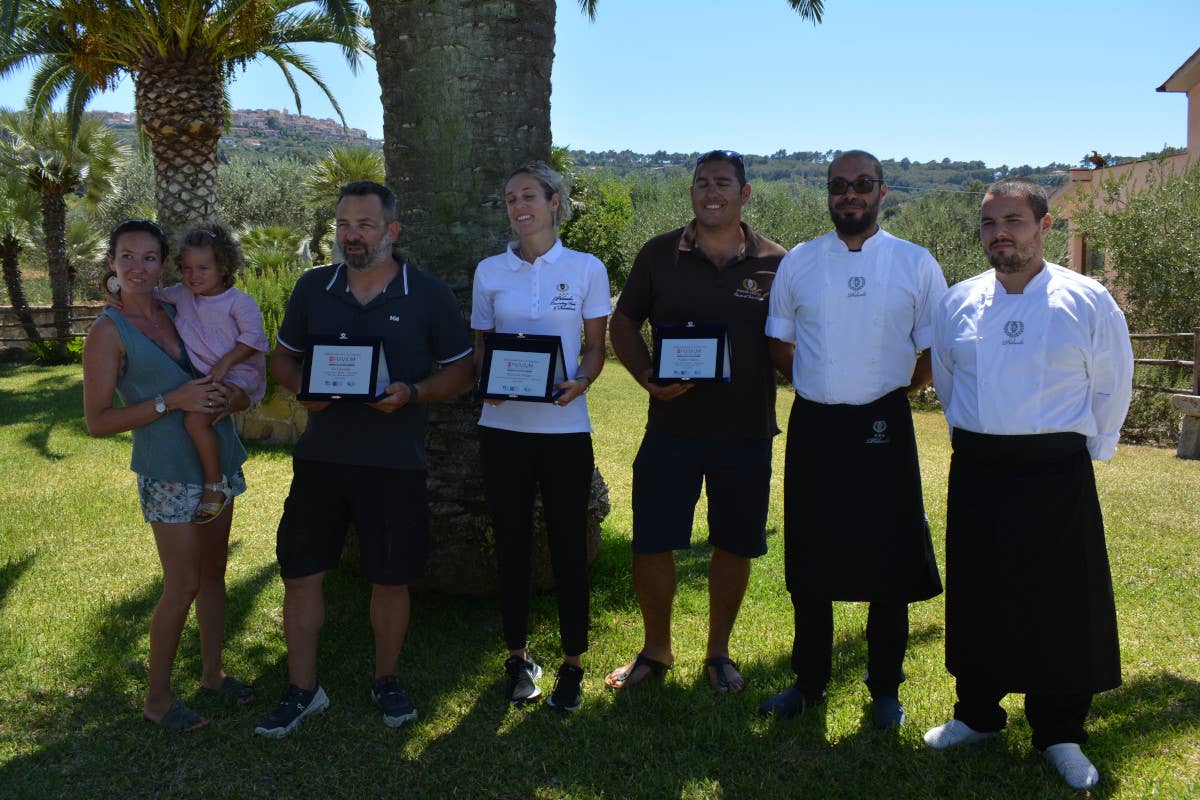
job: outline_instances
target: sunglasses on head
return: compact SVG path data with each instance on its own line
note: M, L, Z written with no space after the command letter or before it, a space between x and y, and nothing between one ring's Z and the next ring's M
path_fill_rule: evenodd
M743 157L741 153L731 150L712 150L700 156L696 162L697 166L710 160L716 159L733 161L740 165L743 165Z
M849 181L844 178L838 177L828 181L827 186L829 194L837 196L845 194L849 189L853 189L856 194L866 194L871 192L875 183L883 183L883 179L874 179L862 177Z
M133 223L155 228L161 231L161 227L155 222L151 220L143 218L128 218L121 221L118 226L129 224Z

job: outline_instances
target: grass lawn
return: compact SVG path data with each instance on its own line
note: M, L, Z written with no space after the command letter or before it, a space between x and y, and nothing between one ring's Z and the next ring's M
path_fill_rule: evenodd
M397 731L385 729L367 695L372 656L365 586L345 567L330 575L319 666L333 706L281 742L251 736L251 730L286 684L286 657L281 628L282 589L274 559L274 531L291 473L287 450L255 448L245 469L251 488L238 502L228 577L227 670L259 686L259 700L249 708L230 708L198 692L199 654L194 622L186 629L174 676L178 695L214 721L206 730L185 736L166 735L139 718L146 677L148 618L159 592L158 564L149 528L139 517L127 435L92 441L83 430L80 368L0 367L0 797L412 798L1048 798L1076 796L1032 748L1019 696L1006 698L1010 727L996 740L961 751L934 754L923 746L921 734L950 716L954 687L943 666L943 599L913 605L907 681L900 690L909 720L898 733L878 733L866 722L864 604L836 605L834 675L827 704L797 721L762 720L754 714L760 700L790 682L791 609L782 581L782 439L777 440L769 555L757 561L732 646L749 684L742 695L715 696L701 671L707 605L703 507L697 517L697 547L680 555L675 630L676 665L663 682L618 693L604 689L602 676L638 651L642 631L630 579L630 468L644 419L645 395L612 363L591 393L598 464L610 484L613 512L604 525L605 547L593 571L593 624L582 710L566 718L544 706L513 710L504 702L499 614L493 601L418 595L400 670L421 712L420 722ZM1097 465L1120 623L1125 685L1095 699L1087 751L1104 776L1093 797L1200 797L1200 525L1197 521L1200 464L1177 460L1172 450L1128 446L1111 463ZM940 413L917 413L928 512L941 558L949 439ZM531 650L552 673L558 657L553 597L535 600ZM791 392L781 392L779 419L784 422Z

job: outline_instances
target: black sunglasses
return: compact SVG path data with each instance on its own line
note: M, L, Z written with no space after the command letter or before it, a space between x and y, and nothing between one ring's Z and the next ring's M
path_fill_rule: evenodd
M874 179L862 177L849 181L844 178L838 177L828 181L827 186L829 194L836 196L844 195L849 189L853 189L856 194L868 194L873 190L874 184L885 182L881 179Z
M696 162L697 166L709 160L716 159L733 161L740 165L743 165L743 155L737 151L729 150L712 150L700 156Z

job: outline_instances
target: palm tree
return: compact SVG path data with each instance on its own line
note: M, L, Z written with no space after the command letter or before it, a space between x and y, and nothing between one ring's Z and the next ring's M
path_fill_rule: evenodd
M311 166L309 174L304 183L307 199L306 204L313 214L313 227L308 248L313 260L320 263L324 256L323 241L334 215L340 187L355 181L368 180L382 183L385 179L384 161L380 152L368 146L343 146L331 148L326 155Z
M88 102L96 93L114 87L123 76L132 76L139 123L154 150L158 220L169 229L179 229L190 221L215 218L217 190L217 143L228 117L227 85L238 69L262 57L279 66L301 109L293 72L305 74L321 88L341 117L340 106L308 58L292 49L298 43L332 43L338 45L351 67L357 71L361 56L370 54L371 45L360 35L366 19L357 0L113 0L101 3L90 0L0 0L0 23L14 23L13 32L0 38L0 79L26 64L36 66L27 104L34 113L44 113L55 99L65 94L67 115L76 126Z
M507 232L497 190L514 166L533 159L549 160L551 155L550 100L556 4L554 0L466 0L432 14L427 3L386 0L368 0L375 41L388 43L376 53L384 111L384 151L389 185L399 197L402 230L399 244L415 263L427 265L460 286L467 286L472 269L482 255L502 249ZM823 13L823 0L786 0L801 17L819 23ZM594 18L598 0L577 0L582 12Z
M67 195L80 192L86 201L101 203L112 191L112 179L127 157L128 151L106 126L91 118L85 119L73 131L68 119L62 114L49 112L42 116L5 110L0 112L0 166L22 175L26 183L40 195L43 240L51 286L56 336L60 356L66 356L66 343L70 335L70 309L73 299L74 269L68 257L66 243Z
M248 227L239 232L239 236L247 268L253 272L289 268L298 273L312 263L304 264L303 250L305 234L287 227L278 225Z
M20 261L25 239L40 224L40 198L26 182L21 174L6 170L0 173L0 263L10 303L29 342L35 344L41 343L42 339L29 307L24 290Z
M501 250L509 233L498 190L513 167L531 159L547 160L551 157L550 100L556 4L553 0L463 0L455 4L369 0L375 41L387 44L376 52L384 112L384 148L388 185L398 194L401 229L398 245L415 264L439 273L455 289L464 310L469 306L471 271L482 256ZM434 514L429 574L431 583L449 588L479 588L494 581L473 422L478 416L478 403L465 402L431 406L429 445L430 452L429 491ZM787 0L802 17L819 23L823 10L823 0ZM607 505L603 480L593 479L593 543L598 537L597 509ZM581 10L593 18L598 0L578 0ZM540 574L542 556L534 559Z
M107 209L81 207L80 203L69 203L64 239L66 258L72 277L73 299L76 303L81 299L102 299L106 293L101 286L101 278L109 273L106 259L108 227L96 224L96 219L109 216ZM24 244L27 258L30 263L47 263L42 236L28 236Z

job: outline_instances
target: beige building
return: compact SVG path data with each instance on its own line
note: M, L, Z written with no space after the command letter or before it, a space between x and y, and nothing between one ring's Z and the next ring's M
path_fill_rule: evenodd
M1070 169L1065 182L1055 190L1050 199L1050 213L1057 219L1070 219L1074 209L1091 201L1093 195L1114 179L1123 179L1122 194L1137 190L1145 186L1147 178L1154 170L1181 171L1200 159L1200 49L1197 49L1156 91L1187 93L1188 99L1186 152L1154 160L1144 160L1108 167ZM1085 239L1072 224L1069 251L1069 264L1071 268L1084 273L1099 271L1103 267L1089 250Z

